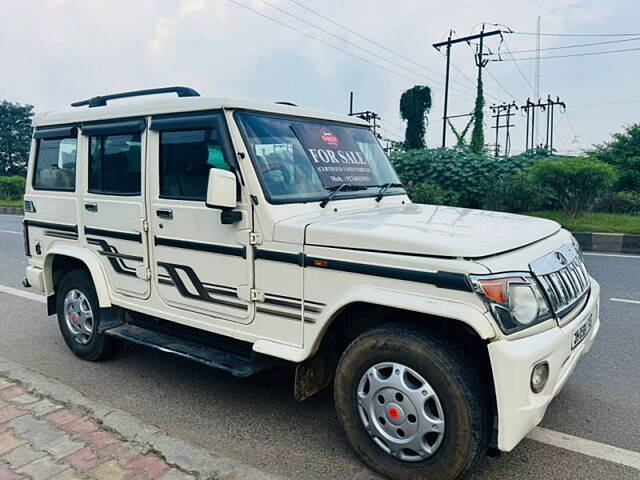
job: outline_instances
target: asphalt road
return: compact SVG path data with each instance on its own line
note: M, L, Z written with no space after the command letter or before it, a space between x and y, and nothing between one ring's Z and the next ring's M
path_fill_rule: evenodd
M330 390L300 404L292 397L292 373L286 370L268 372L246 379L240 379L180 358L132 345L127 346L116 358L107 362L89 363L78 360L68 351L61 338L54 318L45 316L44 304L0 292L0 355L78 389L90 398L129 412L175 436L238 459L264 470L298 479L348 478L355 479L375 478L348 448L334 413ZM552 403L542 424L544 428L640 453L640 354L640 304L613 302L610 297L640 301L640 257L588 255L586 259L590 272L602 285L602 327L592 351L583 358L561 394ZM640 471L531 440L524 440L513 452L484 460L471 478L478 479L605 479L639 479ZM0 284L19 289L25 266L21 234L6 232L21 232L21 217L0 216Z

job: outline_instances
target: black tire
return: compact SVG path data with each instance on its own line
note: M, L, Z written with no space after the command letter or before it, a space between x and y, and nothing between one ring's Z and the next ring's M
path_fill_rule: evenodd
M97 361L105 359L112 355L117 350L118 340L99 332L100 316L100 309L94 285L88 273L83 270L74 270L65 274L58 287L57 296L57 314L59 327L66 344L77 357L87 361ZM73 289L81 291L87 299L92 311L94 321L93 332L86 344L79 343L69 328L65 319L64 310L64 304L67 293Z
M386 325L367 332L354 340L342 355L336 372L334 396L337 414L350 444L370 468L391 479L412 479L447 480L463 477L487 451L493 424L491 401L484 378L467 356L442 336L404 325ZM398 362L415 370L433 387L441 402L445 420L445 431L440 445L430 458L414 462L403 461L388 454L378 446L367 432L360 418L356 399L358 384L363 374L372 366L384 362Z

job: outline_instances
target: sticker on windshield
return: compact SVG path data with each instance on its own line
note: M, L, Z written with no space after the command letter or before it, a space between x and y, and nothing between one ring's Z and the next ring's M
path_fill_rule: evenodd
M322 183L327 189L344 184L361 186L376 185L375 175L366 158L352 137L347 128L336 126L325 126L299 123L291 126L314 167Z

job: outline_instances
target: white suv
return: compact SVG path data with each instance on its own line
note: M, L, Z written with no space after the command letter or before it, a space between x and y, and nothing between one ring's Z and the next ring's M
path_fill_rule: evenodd
M25 199L25 248L29 259L25 282L47 295L48 314L56 314L65 343L80 358L94 361L106 357L122 339L171 352L244 377L276 365L290 365L296 370L294 396L302 401L334 382L336 411L350 443L368 466L390 478L452 479L466 473L490 447L509 452L541 420L551 400L559 393L580 357L590 349L599 327L599 286L587 273L574 238L552 221L495 212L412 204L369 126L358 118L314 112L283 104L269 105L201 97L190 88L175 87L96 97L73 105L81 108L36 116ZM177 92L178 98L113 104L112 99Z

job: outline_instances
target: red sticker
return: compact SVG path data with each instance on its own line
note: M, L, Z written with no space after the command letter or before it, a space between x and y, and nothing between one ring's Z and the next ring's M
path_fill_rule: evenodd
M321 138L325 144L326 144L334 148L336 148L339 146L340 142L339 138L332 132L324 127L321 132Z

